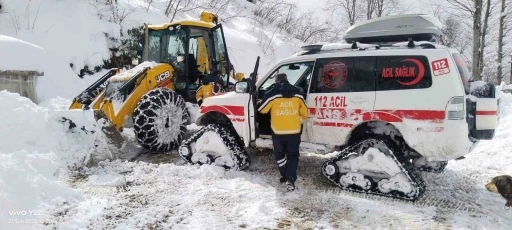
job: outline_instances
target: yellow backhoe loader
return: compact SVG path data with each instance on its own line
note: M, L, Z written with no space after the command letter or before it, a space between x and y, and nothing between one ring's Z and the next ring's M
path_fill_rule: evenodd
M198 21L192 20L185 20L159 25L144 25L144 47L142 60L134 60L134 64L138 64L135 68L122 72L118 69L113 69L86 89L74 99L69 109L94 110L94 115L101 132L95 132L103 136L96 138L100 142L106 142L112 158L117 158L122 154L126 155L133 151L134 146L123 138L120 133L124 127L133 127L137 142L148 151L155 152L165 152L178 147L186 130L186 125L192 122L186 106L186 102L196 103L195 94L198 87L198 79L214 70L220 70L223 76L222 83L224 88L228 87L230 77L240 80L244 77L240 72L235 74L230 63L223 31L217 15L207 12L203 12ZM89 161L96 161L101 159L89 159Z

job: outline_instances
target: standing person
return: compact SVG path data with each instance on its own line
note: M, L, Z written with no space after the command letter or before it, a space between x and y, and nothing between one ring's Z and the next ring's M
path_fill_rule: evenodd
M278 73L275 79L275 85L272 90L266 93L258 110L260 113L265 114L270 112L271 120L272 138L275 156L281 177L280 180L281 183L285 182L289 191L295 190L295 182L297 178L297 171L299 159L299 146L301 141L302 123L308 116L306 104L298 88L292 85L288 81L285 73Z

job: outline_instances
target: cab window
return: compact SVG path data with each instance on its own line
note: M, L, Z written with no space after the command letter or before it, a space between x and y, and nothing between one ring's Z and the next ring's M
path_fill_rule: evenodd
M300 63L286 64L281 66L275 71L263 82L259 88L258 93L258 98L263 98L265 93L270 90L273 86L275 82L275 78L278 73L286 73L289 83L299 88L304 97L308 91L309 83L312 71L314 66L314 62L302 62Z
M261 85L260 89L266 90L275 83L275 76L279 73L286 73L287 77L290 84L295 85L299 84L307 80L308 75L311 73L313 66L314 62L302 62L304 63L299 63L287 64L280 67L280 68L273 72L271 76L267 78L263 84Z
M227 73L224 67L225 62L226 64L227 58L227 53L222 34L222 27L219 27L213 31L213 35L214 49L215 50L214 57L217 62L215 65L216 69L217 69L221 70L223 75Z
M461 55L457 53L452 53L452 55L454 59L462 81L464 86L465 92L467 94L471 93L470 92L469 82L471 75L471 73L468 68Z

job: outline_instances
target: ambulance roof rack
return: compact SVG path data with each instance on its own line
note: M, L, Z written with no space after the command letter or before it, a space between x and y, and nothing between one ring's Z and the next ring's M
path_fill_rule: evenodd
M418 14L409 14L405 15L388 16L370 20L360 23L354 25L348 29L343 37L346 43L319 43L306 45L301 47L303 51L300 55L305 55L317 53L321 51L334 50L356 50L379 49L385 47L392 47L434 49L440 47L437 43L438 39L442 33L441 30L442 24L434 17L428 15Z
M364 43L375 43L400 42L409 41L410 38L414 41L425 41L436 42L441 34L442 23L436 18L430 15L418 14L407 14L403 15L399 15L389 16L368 20L354 25L347 29L343 38L347 43L359 42Z

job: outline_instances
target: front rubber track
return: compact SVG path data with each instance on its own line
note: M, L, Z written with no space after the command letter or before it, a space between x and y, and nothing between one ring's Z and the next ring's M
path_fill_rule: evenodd
M230 150L231 159L235 162L235 166L233 167L224 166L224 168L232 170L243 170L249 167L251 162L248 154L241 139L238 135L234 128L226 125L214 124L210 124L202 128L196 133L188 139L183 142L178 151L180 155L184 160L190 164L194 164L191 159L193 153L191 148L191 144L195 142L206 132L211 131L219 135L222 140L224 145ZM189 148L187 149L192 152L187 155L183 154L183 148Z

